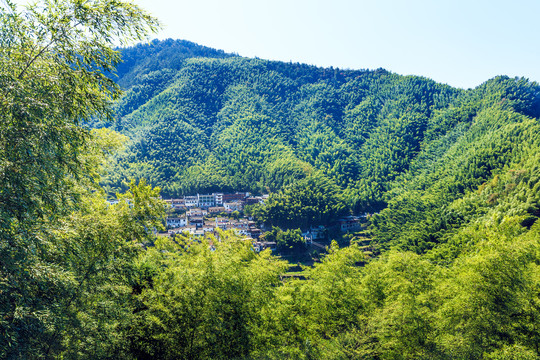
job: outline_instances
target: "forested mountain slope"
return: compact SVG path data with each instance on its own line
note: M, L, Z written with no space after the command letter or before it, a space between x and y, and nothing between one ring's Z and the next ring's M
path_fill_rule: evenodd
M128 135L133 141L110 178L110 185L118 186L122 177L147 177L151 183L162 185L164 195L168 196L218 190L247 190L255 192L277 191L290 184L318 172L340 187L353 205L377 207L389 181L405 171L421 149L426 131L433 127L430 121L436 113L450 106L464 92L420 77L403 77L381 69L353 71L230 56L183 42L169 40L122 50L128 59L119 72L118 83L124 86L126 93L117 106L118 120L111 127Z
M477 222L500 223L504 217L511 215L521 217L524 225L529 228L540 214L537 191L540 136L538 120L538 85L524 80L498 78L488 82L461 98L459 103L434 117L434 124L420 154L411 162L410 171L401 175L391 186L392 190L384 194L388 206L374 221L377 236L382 243L398 244L401 249L425 251L441 241L445 242L463 230L464 225L472 226Z
M147 178L152 184L161 186L166 197L198 192L243 190L274 193L265 207L254 212L261 220L284 227L313 222L327 222L350 211L383 211L373 218L373 234L383 246L425 252L439 243L448 243L459 229L509 202L519 202L512 209L530 226L540 212L533 190L523 190L525 180L534 188L539 141L540 87L526 79L499 77L489 80L475 89L459 90L421 77L396 75L384 70L346 70L239 57L183 41L166 40L121 50L126 60L119 70L118 83L125 87L125 95L116 105L117 121L108 125L132 138L127 151L120 156L105 183L109 189L118 189L125 178ZM324 203L326 208L316 215L306 214L301 210Z

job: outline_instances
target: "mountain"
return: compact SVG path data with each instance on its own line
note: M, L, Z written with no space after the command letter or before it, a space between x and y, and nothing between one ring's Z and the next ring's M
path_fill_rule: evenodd
M536 177L536 162L539 146L540 86L523 78L496 77L471 90L460 90L419 76L401 76L385 70L348 70L246 58L203 47L186 41L165 40L120 50L125 60L118 72L118 82L126 92L116 106L116 122L94 126L108 126L129 136L131 140L126 151L118 157L105 184L110 191L120 189L125 178L146 178L154 185L160 185L164 196L176 196L198 192L231 191L273 192L268 205L257 213L260 219L272 224L309 223L324 218L326 222L351 211L381 212L371 220L373 235L383 246L425 252L444 242L447 252L452 252L453 235L499 208L518 201L513 210L530 227L540 213L536 195L522 183ZM325 214L297 215L309 205L320 208L330 204Z
M165 195L170 196L217 190L247 190L255 192L274 191L318 171L342 188L370 201L379 198L388 182L407 169L410 162L419 151L429 122L435 112L445 109L464 92L420 77L403 77L381 69L355 71L243 58L182 41L166 40L121 50L126 61L118 70L118 82L125 90L125 95L117 105L117 121L113 124L104 124L128 135L132 140L124 157L120 158L111 183L118 186L120 178L146 176L153 184L162 186ZM387 137L400 140L388 142Z

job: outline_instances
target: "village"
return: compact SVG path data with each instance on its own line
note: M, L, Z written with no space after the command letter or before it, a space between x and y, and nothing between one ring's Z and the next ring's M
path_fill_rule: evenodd
M264 224L257 223L253 218L244 216L243 210L246 205L252 205L263 203L269 195L254 196L246 192L197 194L174 199L162 199L170 206L166 222L167 232L158 235L172 237L184 233L199 237L209 233L217 235L218 229L226 231L232 231L252 242L254 251L258 252L268 248L276 252L276 242L265 241L263 234L271 229L266 228ZM341 218L331 227L326 227L321 225L313 226L308 229L303 229L302 235L307 246L315 246L324 247L319 243L328 240L329 231L337 231L341 233L353 232L361 229L363 216L349 216Z

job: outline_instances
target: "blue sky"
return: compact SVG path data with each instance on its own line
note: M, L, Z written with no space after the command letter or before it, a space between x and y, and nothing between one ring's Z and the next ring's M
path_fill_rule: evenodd
M389 0L368 1L336 0L329 1L315 0L176 0L134 0L162 21L164 28L156 37L183 39L244 56L354 69L373 69L381 67L396 73L420 75L458 87L467 88L474 87L497 75L523 76L536 81L540 80L540 1L458 0L409 0L405 1Z
M475 87L496 75L521 76L540 82L540 0L329 0L132 0L161 20L164 29L152 37L182 39L248 57L297 62L326 67L330 66L347 69L375 69L380 67L402 75L421 75L456 87L467 88ZM14 0L19 4L30 0Z

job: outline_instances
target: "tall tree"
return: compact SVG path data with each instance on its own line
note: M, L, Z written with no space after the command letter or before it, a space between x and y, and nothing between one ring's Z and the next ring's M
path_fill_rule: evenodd
M76 201L85 191L78 185L91 186L96 180L92 162L84 160L86 155L93 150L89 148L90 133L83 125L93 117L107 117L111 115L109 104L120 95L119 87L108 77L119 61L119 54L112 49L119 42L141 40L147 32L156 28L157 21L133 4L116 0L45 0L36 2L20 10L8 0L0 9L0 175L0 357L16 358L51 357L59 341L57 324L53 318L61 312L59 299L63 299L70 287L81 280L69 272L63 258L66 254L55 250L59 237L49 235L59 218L77 207Z

